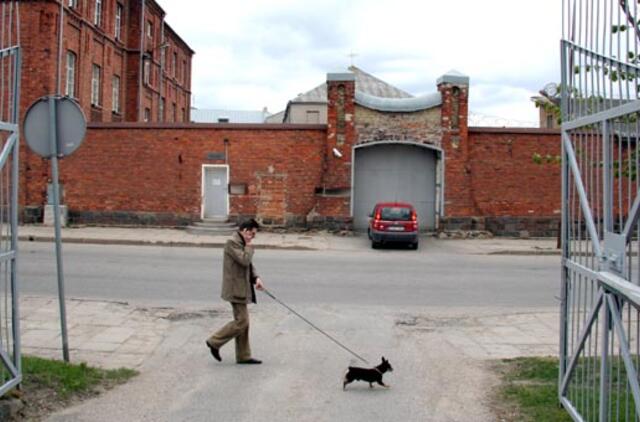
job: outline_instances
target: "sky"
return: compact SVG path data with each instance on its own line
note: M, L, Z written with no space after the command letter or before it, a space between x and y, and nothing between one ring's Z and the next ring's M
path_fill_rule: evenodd
M436 79L452 69L470 77L469 108L472 113L481 115L488 125L538 125L538 111L530 98L550 82L560 82L561 0L420 0L313 0L157 0L166 13L166 21L195 51L192 64L192 82L193 106L203 109L260 110L266 106L271 113L283 110L290 99L323 83L327 73L345 71L351 62L363 70L416 96L437 92Z

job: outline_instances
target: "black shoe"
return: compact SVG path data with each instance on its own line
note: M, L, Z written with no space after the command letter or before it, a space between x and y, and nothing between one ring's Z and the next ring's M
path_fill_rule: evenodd
M236 362L239 364L261 364L262 362L261 360L253 359L255 358L251 358L249 359Z
M216 360L220 362L221 361L221 357L219 353L219 349L216 348L212 346L206 340L206 344L209 348L212 355Z

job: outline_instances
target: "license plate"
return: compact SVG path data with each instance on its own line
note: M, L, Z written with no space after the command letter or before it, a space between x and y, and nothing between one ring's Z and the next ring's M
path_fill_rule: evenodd
M404 231L404 227L402 226L391 226L387 228L389 229L387 230L392 231Z

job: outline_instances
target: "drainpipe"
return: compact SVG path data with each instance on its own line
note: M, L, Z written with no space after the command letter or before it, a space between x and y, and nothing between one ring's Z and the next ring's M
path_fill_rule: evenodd
M61 84L62 69L61 71L62 64L62 49L63 39L64 17L64 0L60 0L59 24L58 51L57 76L57 84L56 93L60 96L62 91Z
M166 59L166 50L164 46L165 40L164 29L165 23L165 15L162 16L161 25L160 52L160 67L159 84L160 82L159 90L158 113L158 121L163 122L164 120L163 116L160 112L164 113L164 106L162 107L162 111L160 106L162 102L163 86L163 82L164 62Z
M138 121L142 121L142 95L143 79L144 65L143 60L144 44L145 22L144 16L145 8L145 0L141 0L141 8L140 23L139 27L140 31L140 41L139 64L139 79L138 102Z

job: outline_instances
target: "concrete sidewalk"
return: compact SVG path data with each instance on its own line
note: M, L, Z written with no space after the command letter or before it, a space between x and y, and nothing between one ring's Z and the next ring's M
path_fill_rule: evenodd
M159 307L99 300L72 298L66 304L70 353L72 361L108 368L126 367L140 369L153 357L176 353L186 344L192 342L201 347L203 354L207 355L203 342L213 327L231 318L230 310L224 304L202 307ZM521 309L509 308L428 308L393 313L398 329L424 333L435 336L457 348L468 357L481 360L522 356L553 355L557 353L558 331L558 310L550 308ZM62 359L58 301L55 297L23 296L20 300L22 343L23 353L49 358ZM252 308L252 313L276 315L283 318L286 314L274 304L261 303L259 307Z
M182 229L159 228L85 227L62 228L63 242L75 243L172 246L207 247L223 247L229 235L197 235L191 234ZM436 253L440 252L470 254L484 254L553 255L560 254L560 250L556 248L556 238L524 239L495 237L488 239L441 239L431 236L422 236L419 251ZM370 243L364 233L343 236L323 231L281 233L261 231L255 241L255 248L302 250L331 250L356 251L370 248ZM22 225L18 230L20 241L54 241L54 228L40 225Z

